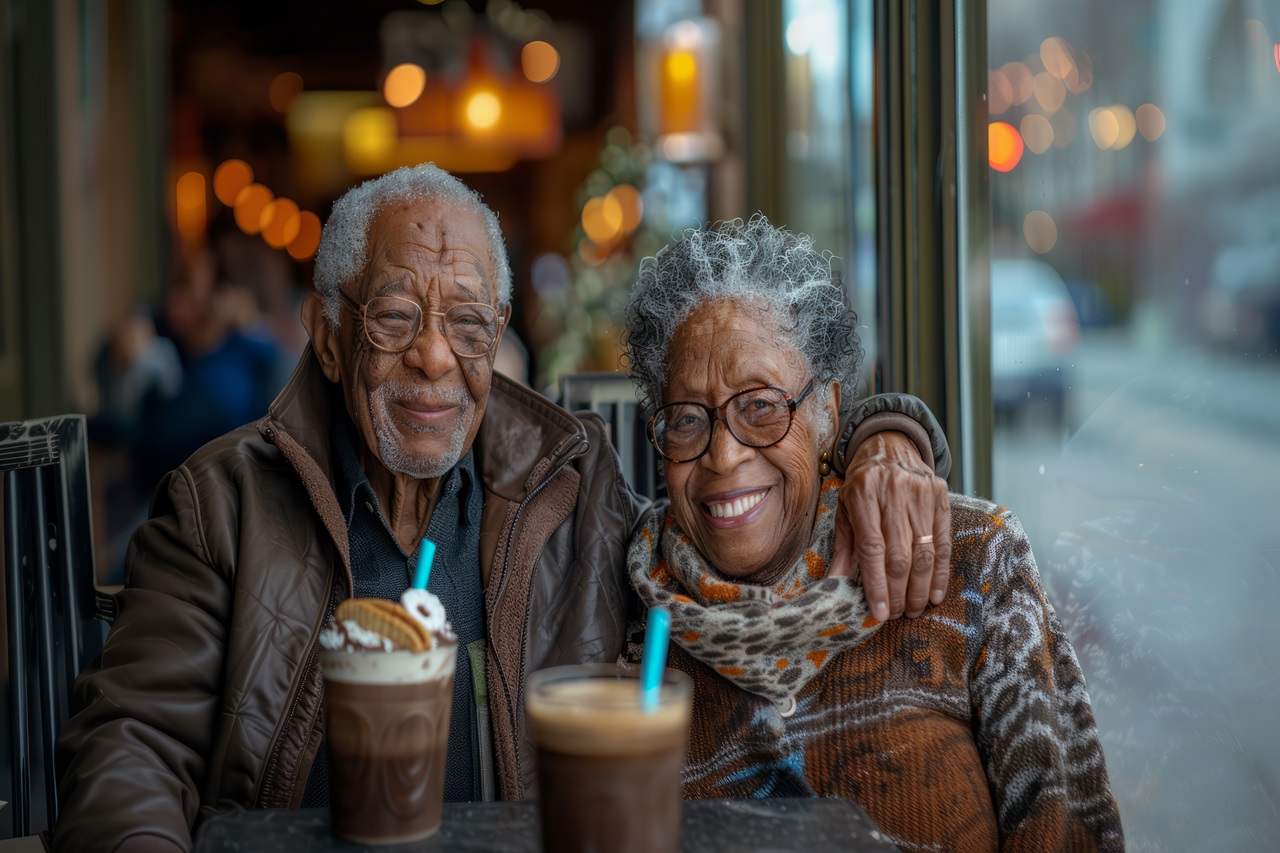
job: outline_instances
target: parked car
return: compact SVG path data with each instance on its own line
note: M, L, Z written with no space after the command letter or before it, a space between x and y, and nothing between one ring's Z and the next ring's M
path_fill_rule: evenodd
M1064 426L1066 418L1068 356L1079 344L1080 326L1076 309L1062 277L1052 266L1038 259L993 259L991 270L991 356L992 392L998 421L1005 420L1021 411L1044 411L1055 426Z
M1247 354L1274 356L1280 352L1280 240L1255 244L1230 246L1221 250L1213 262L1201 312L1203 331L1210 343Z

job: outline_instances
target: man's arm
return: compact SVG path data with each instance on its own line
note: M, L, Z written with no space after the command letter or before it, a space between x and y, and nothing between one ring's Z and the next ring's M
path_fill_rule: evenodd
M217 715L231 595L225 576L213 567L200 526L199 511L185 467L171 474L158 491L151 519L139 528L130 546L129 583L117 598L119 611L101 656L78 677L72 696L73 715L64 728L57 749L62 810L53 836L56 850L186 850L192 846L191 828L196 818Z
M901 394L881 394L858 401L834 451L834 469L844 476L831 575L860 578L874 616L881 621L906 614L913 618L920 615L929 601L940 602L945 594L950 562L950 508L945 477L950 471L950 451L944 434L926 405L916 398Z

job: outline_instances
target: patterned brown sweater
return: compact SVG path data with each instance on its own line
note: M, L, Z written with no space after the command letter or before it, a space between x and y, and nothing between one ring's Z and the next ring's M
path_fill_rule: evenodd
M796 696L796 712L785 719L774 703L739 688L674 644L668 662L694 679L694 705L684 789L685 797L839 796L856 801L904 849L951 850L1123 850L1121 826L1078 661L1043 591L1037 567L1018 520L1006 508L955 494L951 500L954 548L947 597L917 620L899 619L884 625L861 644L830 657L820 671Z

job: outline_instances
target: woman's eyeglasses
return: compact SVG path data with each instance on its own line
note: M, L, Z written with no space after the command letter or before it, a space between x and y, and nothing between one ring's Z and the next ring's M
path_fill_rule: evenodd
M498 336L502 321L495 309L483 303L462 303L451 306L444 311L426 311L415 301L401 297L383 296L375 297L362 305L340 290L339 295L360 319L367 339L374 348L387 353L400 353L412 346L423 328L424 314L441 317L441 330L454 353L462 358L476 358L487 354L492 348Z
M812 378L797 398L777 386L758 386L735 393L721 406L713 407L691 402L678 402L659 407L649 419L646 430L649 439L664 458L676 463L694 461L709 450L715 419L722 420L733 437L743 445L758 449L778 444L788 433L794 420L796 409L813 390L815 382Z

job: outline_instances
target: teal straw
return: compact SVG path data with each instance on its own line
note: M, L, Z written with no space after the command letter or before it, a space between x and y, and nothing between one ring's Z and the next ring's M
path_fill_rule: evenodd
M420 547L418 560L411 586L415 589L426 590L436 548L435 543L424 537Z
M641 665L641 701L643 712L650 713L656 710L666 661L671 622L670 612L666 607L658 606L650 609L648 614Z

